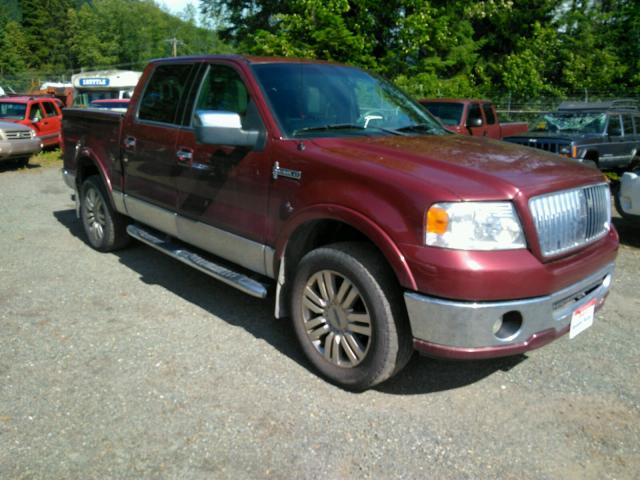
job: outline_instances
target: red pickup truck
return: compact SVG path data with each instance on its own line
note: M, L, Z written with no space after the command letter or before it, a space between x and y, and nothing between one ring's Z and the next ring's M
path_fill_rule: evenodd
M456 133L474 136L483 136L498 139L502 139L508 136L517 135L528 131L528 124L524 122L500 123L498 115L494 105L489 100L449 99L425 99L418 101L428 109L431 114L439 118L447 129Z
M537 348L568 332L573 337L589 326L609 291L619 239L611 223L610 192L601 172L551 154L506 143L451 134L410 98L385 81L349 66L300 60L230 56L205 56L156 60L147 66L126 113L65 109L63 124L65 182L76 191L77 207L90 246L104 252L125 246L130 236L251 295L262 298L273 292L276 317L290 317L301 347L311 363L327 379L347 389L362 390L385 380L403 368L414 349L436 357L472 359L511 355Z

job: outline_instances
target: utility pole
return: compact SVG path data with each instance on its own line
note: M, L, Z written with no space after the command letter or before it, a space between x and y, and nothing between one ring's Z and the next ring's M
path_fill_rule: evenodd
M167 39L164 41L170 43L172 47L172 55L173 57L177 57L177 48L178 44L182 44L184 43L174 36L173 38Z

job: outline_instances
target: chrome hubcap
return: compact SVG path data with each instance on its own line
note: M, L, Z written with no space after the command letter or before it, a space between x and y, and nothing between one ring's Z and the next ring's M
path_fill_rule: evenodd
M106 224L106 212L104 203L98 192L93 188L89 188L86 193L85 197L84 208L85 221L88 228L88 233L94 243L100 243L104 236L104 232Z
M311 276L305 287L303 299L303 319L307 336L318 352L328 361L336 366L350 368L359 364L365 358L371 344L372 330L370 315L363 298L358 289L344 276L334 271L324 270Z

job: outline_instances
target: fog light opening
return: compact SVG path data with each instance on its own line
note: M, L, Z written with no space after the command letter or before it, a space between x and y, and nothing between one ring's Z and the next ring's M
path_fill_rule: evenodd
M521 329L523 321L521 313L518 311L509 311L503 315L500 319L497 320L493 326L493 332L496 338L503 341L507 341L515 338Z

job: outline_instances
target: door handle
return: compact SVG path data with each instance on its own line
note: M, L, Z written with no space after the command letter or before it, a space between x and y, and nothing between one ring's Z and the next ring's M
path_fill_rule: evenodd
M191 149L181 149L176 152L177 162L180 164L188 164L192 161L193 157L193 153Z
M136 146L136 138L130 136L125 138L124 143L124 148L127 150L134 150Z

